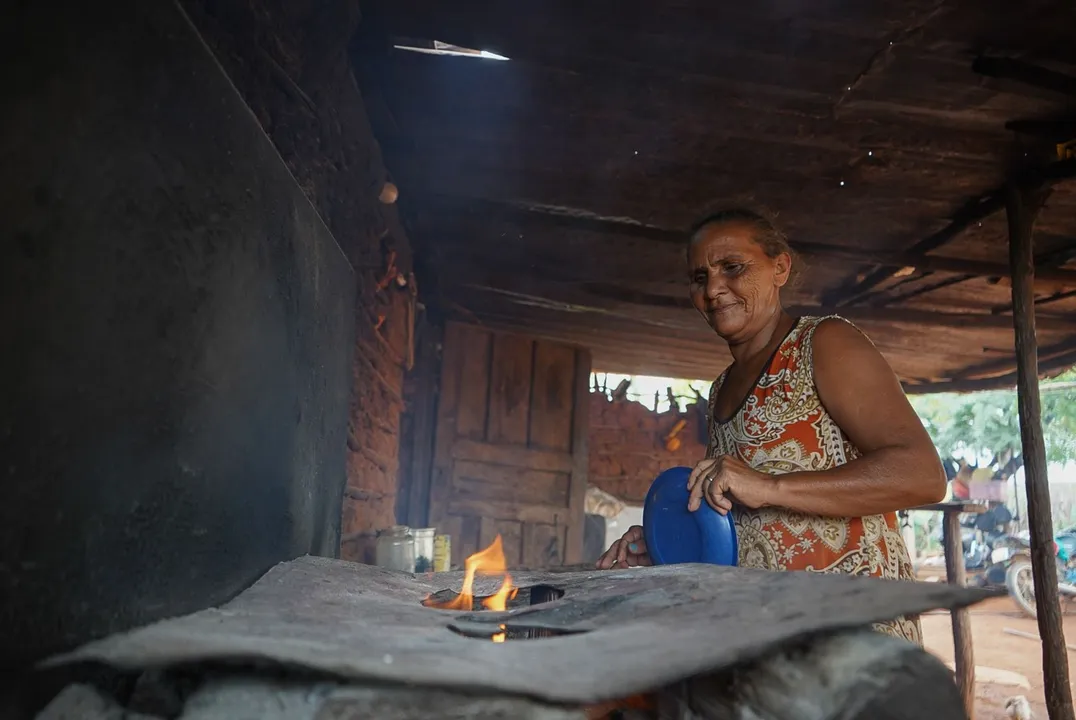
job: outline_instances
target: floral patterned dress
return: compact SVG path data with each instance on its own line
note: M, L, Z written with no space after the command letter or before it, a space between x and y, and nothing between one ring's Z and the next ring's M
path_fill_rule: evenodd
M812 342L815 329L828 318L804 317L799 319L772 357L750 394L730 418L723 421L715 417L715 400L728 372L717 379L711 389L708 457L732 454L757 470L774 474L831 469L859 457L859 453L825 409L816 390L813 371ZM911 562L901 534L896 513L858 518L827 518L776 508L750 510L736 505L733 515L738 537L740 567L777 571L800 571L870 576L888 579L914 580ZM922 645L921 629L917 618L904 618L874 626L877 630Z

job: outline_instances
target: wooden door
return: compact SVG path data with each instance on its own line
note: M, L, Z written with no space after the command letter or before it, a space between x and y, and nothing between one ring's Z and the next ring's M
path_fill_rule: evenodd
M500 534L509 567L545 567L582 561L587 455L589 352L583 349L451 322L445 332L433 471L430 486L430 524L451 536L453 564L461 564L467 556L489 545Z

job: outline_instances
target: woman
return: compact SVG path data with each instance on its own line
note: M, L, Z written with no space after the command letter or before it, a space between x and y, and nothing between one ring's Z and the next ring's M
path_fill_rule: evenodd
M740 566L778 571L796 570L910 580L914 576L895 513L899 510L940 501L946 493L945 475L933 445L883 356L862 333L842 318L792 317L782 307L779 290L789 281L793 257L785 237L764 216L741 208L709 215L693 227L688 248L690 295L694 306L729 347L735 362L713 383L709 401L709 443L706 456L691 472L689 509L696 512L704 501L721 514L732 512L738 536ZM597 567L650 565L641 528L635 526L609 548ZM878 626L879 630L921 644L918 621L904 618Z

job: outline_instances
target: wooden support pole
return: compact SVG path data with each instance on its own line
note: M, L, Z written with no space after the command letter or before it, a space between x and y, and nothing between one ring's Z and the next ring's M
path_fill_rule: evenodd
M1030 531L1030 543L1039 635L1042 639L1044 690L1050 720L1075 720L1069 677L1067 652L1062 621L1055 561L1052 515L1040 405L1034 298L1033 226L1035 217L1047 194L1043 188L1011 185L1006 194L1016 352L1018 401Z
M968 718L974 717L975 685L975 670L970 619L967 607L951 611L951 617L954 647L954 661L956 680ZM963 552L959 509L948 509L943 512L943 542L947 580L950 584L962 587L966 586L966 576Z
M429 518L430 489L437 418L437 405L441 372L441 354L440 349L443 338L443 327L432 323L424 316L419 325L417 336L416 365L412 371L413 385L413 396L409 405L411 416L409 443L401 449L411 454L408 465L409 477L401 478L401 485L406 487L406 506L401 521L413 527L427 527Z

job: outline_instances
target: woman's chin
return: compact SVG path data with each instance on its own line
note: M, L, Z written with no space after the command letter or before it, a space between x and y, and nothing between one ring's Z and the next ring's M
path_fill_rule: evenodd
M725 339L733 338L742 332L746 323L746 319L740 313L726 312L722 313L715 313L709 316L708 320L710 325L718 335Z

